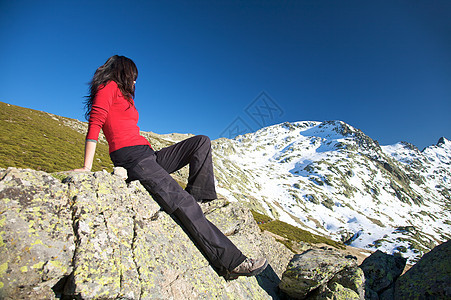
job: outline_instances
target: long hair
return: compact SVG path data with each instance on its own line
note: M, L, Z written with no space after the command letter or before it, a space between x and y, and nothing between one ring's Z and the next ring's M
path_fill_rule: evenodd
M85 97L85 117L88 121L91 111L93 102L99 89L111 81L115 82L125 98L133 105L133 101L135 89L134 84L138 76L138 71L134 62L130 59L124 56L114 55L109 58L105 63L96 70L92 79L89 84L90 88L90 94Z

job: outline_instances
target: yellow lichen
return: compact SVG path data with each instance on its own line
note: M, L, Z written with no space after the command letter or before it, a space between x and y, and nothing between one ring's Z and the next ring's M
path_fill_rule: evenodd
M6 262L0 265L0 277L3 277L4 273L5 274L8 267L8 262Z
M39 240L34 240L36 241L31 244L30 245L30 246L34 246L40 244L44 245L42 241L38 239Z
M33 269L41 269L45 263L45 262L42 261L37 263L32 266Z
M56 268L57 268L64 273L68 272L67 271L67 266L63 265L60 261L56 260L53 260L49 261L49 264Z

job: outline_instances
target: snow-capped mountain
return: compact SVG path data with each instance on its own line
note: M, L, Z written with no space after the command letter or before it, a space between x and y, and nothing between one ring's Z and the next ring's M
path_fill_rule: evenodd
M442 137L438 144L420 151L414 146L404 142L389 146L382 146L359 130L341 121L305 122L285 123L264 128L256 132L240 136L232 140L223 138L213 141L214 160L219 192L262 213L316 233L321 233L356 247L381 250L388 253L399 252L413 262L436 245L449 239L451 235L450 209L451 169L451 142Z

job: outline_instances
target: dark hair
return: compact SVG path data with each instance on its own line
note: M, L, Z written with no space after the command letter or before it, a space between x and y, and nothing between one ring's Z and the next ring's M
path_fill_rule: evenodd
M86 96L85 105L86 110L85 115L86 119L88 119L91 112L93 102L99 89L111 81L115 82L125 98L133 105L134 91L135 93L134 83L138 76L138 71L134 62L130 59L124 56L114 55L109 58L105 63L96 70L90 84L90 94Z

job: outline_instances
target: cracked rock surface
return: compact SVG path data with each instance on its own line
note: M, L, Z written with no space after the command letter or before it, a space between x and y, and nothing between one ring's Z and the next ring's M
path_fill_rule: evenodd
M254 257L265 256L271 264L260 276L226 281L216 273L175 220L165 213L138 182L127 183L120 177L103 172L89 173L59 173L51 175L44 172L9 168L0 172L0 299L51 299L67 297L81 299L264 299L277 298L276 286L293 253L272 238L261 233L250 212L236 203L230 203L224 199L217 200L202 206L207 218L221 229L246 255Z

